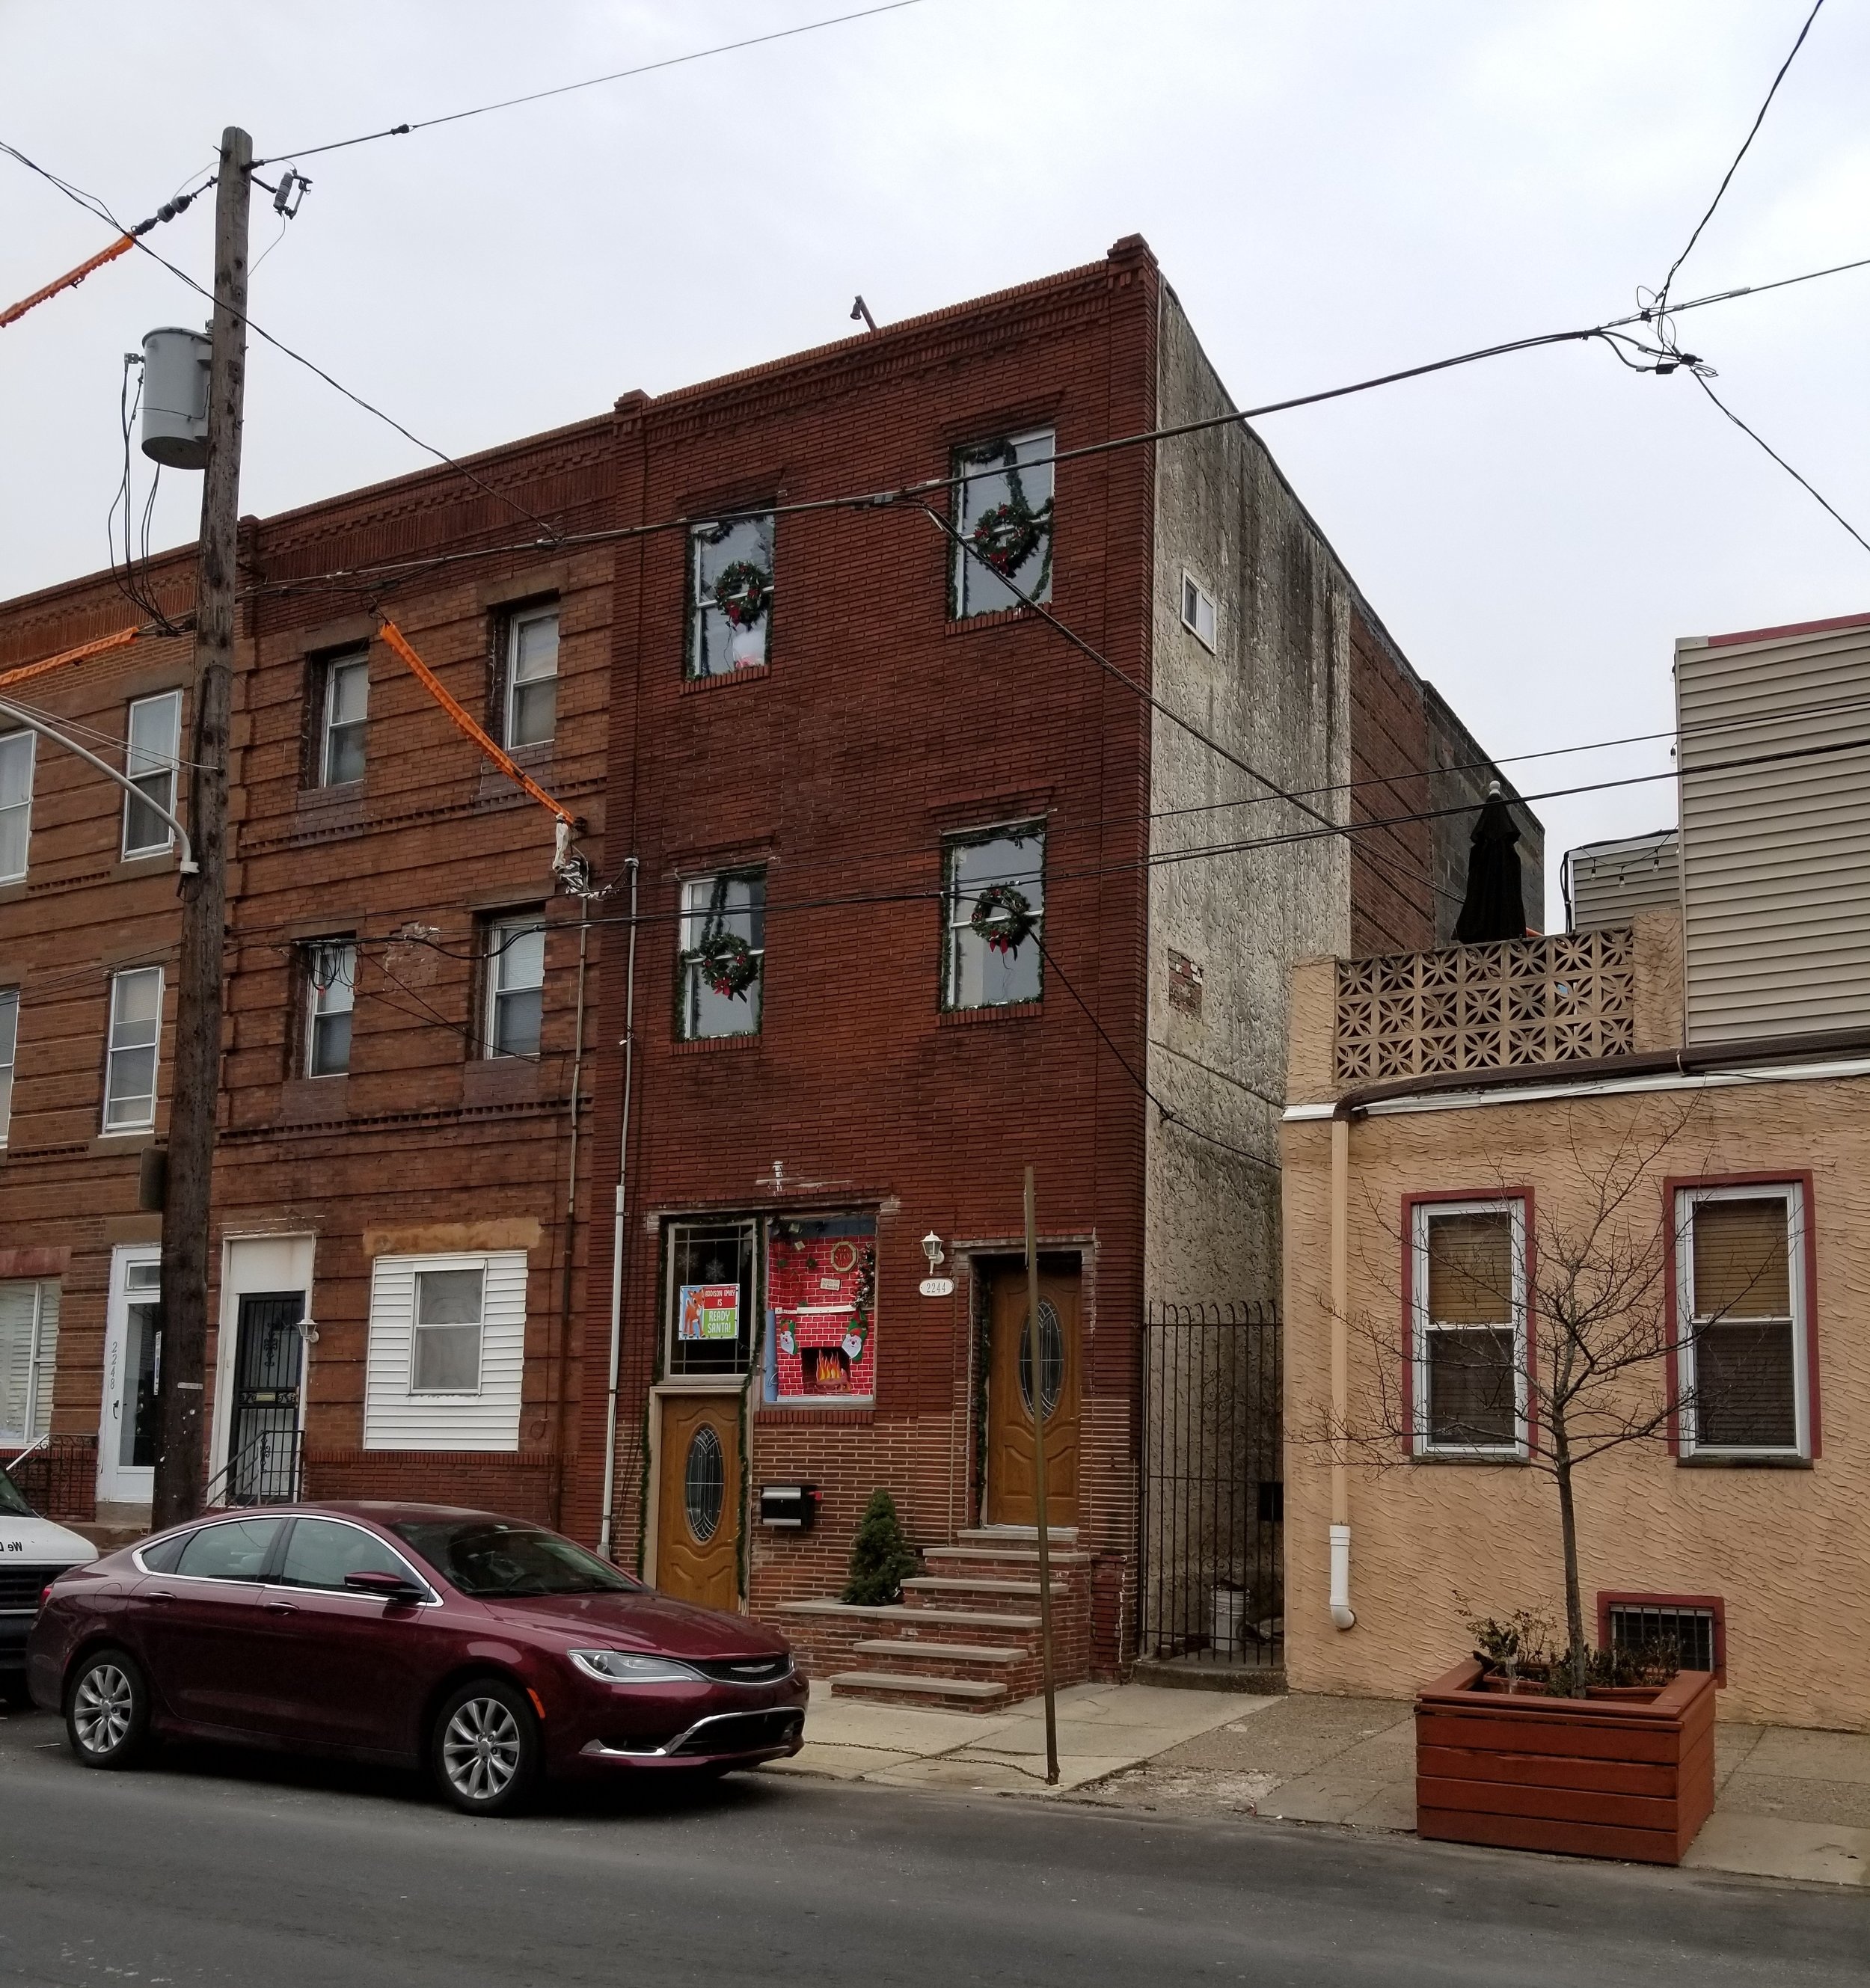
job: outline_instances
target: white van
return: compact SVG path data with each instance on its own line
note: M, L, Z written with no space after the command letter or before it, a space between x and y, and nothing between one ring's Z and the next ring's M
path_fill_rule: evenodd
M98 1550L84 1537L37 1516L3 1469L0 1469L0 1701L19 1702L25 1698L25 1658L26 1641L45 1587L67 1568L96 1559Z

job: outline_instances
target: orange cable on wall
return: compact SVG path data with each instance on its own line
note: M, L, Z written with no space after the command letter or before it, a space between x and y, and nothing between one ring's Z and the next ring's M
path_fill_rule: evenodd
M137 627L130 627L35 661L0 672L0 688L43 674L55 668L124 646L137 639L141 631Z
M83 281L91 272L127 252L135 245L136 236L126 232L118 240L57 279L0 313L0 329L6 328L37 305Z
M384 643L404 661L459 731L497 768L569 829L575 826L575 819L570 811L526 773L445 688L393 621L384 619L378 627Z

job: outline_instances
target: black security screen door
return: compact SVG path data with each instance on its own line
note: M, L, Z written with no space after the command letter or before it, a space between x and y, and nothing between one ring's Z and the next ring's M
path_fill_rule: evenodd
M296 1495L299 1418L303 1341L299 1327L305 1313L302 1293L248 1294L241 1298L238 1313L234 1398L225 1502L232 1506L291 1501Z

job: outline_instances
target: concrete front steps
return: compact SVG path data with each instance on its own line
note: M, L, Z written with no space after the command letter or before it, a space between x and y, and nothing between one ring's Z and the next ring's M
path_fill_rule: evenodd
M782 1625L813 1677L827 1682L834 1696L954 1709L990 1711L1038 1692L1043 1682L1036 1535L1033 1529L990 1528L964 1532L958 1545L930 1549L925 1556L930 1571L905 1581L900 1605L865 1608L829 1600L781 1604ZM1078 1550L1075 1530L1050 1528L1051 1601L1055 1680L1061 1685L1081 1682L1090 1674L1090 1555Z

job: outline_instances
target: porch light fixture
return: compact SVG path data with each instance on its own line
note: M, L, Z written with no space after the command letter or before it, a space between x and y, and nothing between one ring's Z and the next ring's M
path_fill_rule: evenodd
M945 1259L939 1235L932 1230L922 1239L921 1244L932 1275Z

